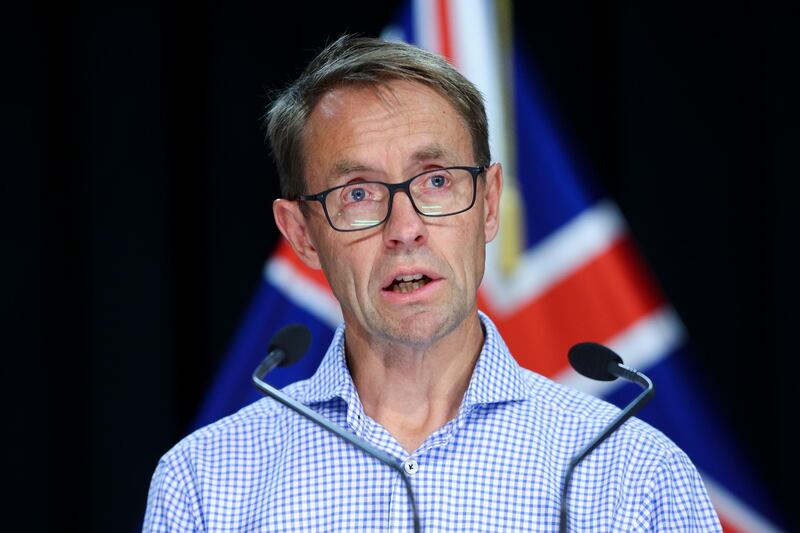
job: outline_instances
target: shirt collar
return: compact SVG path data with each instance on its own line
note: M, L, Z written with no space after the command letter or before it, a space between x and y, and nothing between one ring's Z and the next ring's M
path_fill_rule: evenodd
M479 311L479 317L482 323L485 335L484 343L462 403L462 408L477 405L511 401L524 399L529 396L529 388L522 369L512 356L493 322L483 313ZM358 400L357 392L348 369L345 356L345 325L341 324L335 331L333 339L316 372L308 381L303 400L306 404L325 402L338 397L342 399L349 405Z
M335 331L332 341L321 362L316 372L308 381L303 401L307 404L323 402L339 397L349 404L355 393L355 387L348 369L345 356L345 325L341 324Z
M513 357L493 322L483 312L478 313L484 329L485 337L484 344L474 370L463 401L464 407L475 405L505 402L525 399L530 396L530 386L525 378L524 371Z

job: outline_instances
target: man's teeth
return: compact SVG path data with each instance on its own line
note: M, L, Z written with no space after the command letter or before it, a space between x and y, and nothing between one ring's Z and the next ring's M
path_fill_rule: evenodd
M429 280L421 274L414 274L412 275L405 275L396 277L392 289L395 292L407 293L423 287Z
M414 274L412 275L405 275L396 277L395 280L399 282L404 281L406 282L419 280L422 279L423 275L421 274Z

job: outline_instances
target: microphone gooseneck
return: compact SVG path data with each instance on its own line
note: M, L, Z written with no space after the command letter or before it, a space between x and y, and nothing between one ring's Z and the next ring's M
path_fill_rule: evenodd
M401 462L385 452L373 446L356 435L336 425L321 415L265 382L266 375L277 366L288 366L301 358L310 345L311 335L309 329L302 325L290 325L277 332L270 341L267 355L254 371L252 375L253 382L257 389L263 393L349 443L399 473L407 491L413 515L413 524L415 533L419 533L421 529L416 501L410 482Z
M653 382L645 375L637 370L624 365L622 358L610 349L597 343L586 342L575 345L569 350L568 357L571 364L577 372L591 379L605 381L612 381L618 378L638 384L644 389L603 431L575 455L571 459L565 472L562 488L559 531L563 533L567 532L567 499L570 481L576 466L600 444L626 421L637 413L655 394L655 388Z

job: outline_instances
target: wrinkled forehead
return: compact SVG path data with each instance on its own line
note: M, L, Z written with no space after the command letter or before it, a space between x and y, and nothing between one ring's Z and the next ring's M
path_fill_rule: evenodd
M433 87L413 81L398 80L383 84L350 84L333 88L321 96L312 110L303 132L305 176L308 172L329 174L358 169L378 154L398 148L408 162L449 158L453 164L467 164L473 159L474 149L470 132L466 122L449 100Z

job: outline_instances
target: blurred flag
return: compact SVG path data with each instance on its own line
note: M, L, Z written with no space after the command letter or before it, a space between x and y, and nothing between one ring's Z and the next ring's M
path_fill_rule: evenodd
M632 366L645 370L658 386L658 394L640 416L663 431L688 453L700 470L727 532L778 531L767 517L774 514L691 376L683 326L642 263L617 207L588 183L560 139L539 92L530 66L513 45L510 2L485 0L416 0L405 5L395 24L385 30L383 38L408 41L443 55L476 84L486 98L493 158L503 163L505 180L499 237L487 249L487 266L478 304L494 320L521 366L621 405L632 392L618 382L592 382L576 374L567 364L566 351L577 342L591 340L611 346ZM298 322L310 326L314 339L308 355L293 367L275 370L268 378L273 385L281 386L312 375L343 316L321 272L308 269L298 260L287 243L281 242L264 267L264 278L196 422L199 427L231 413L260 397L250 383L250 373L264 356L270 336L284 325Z

